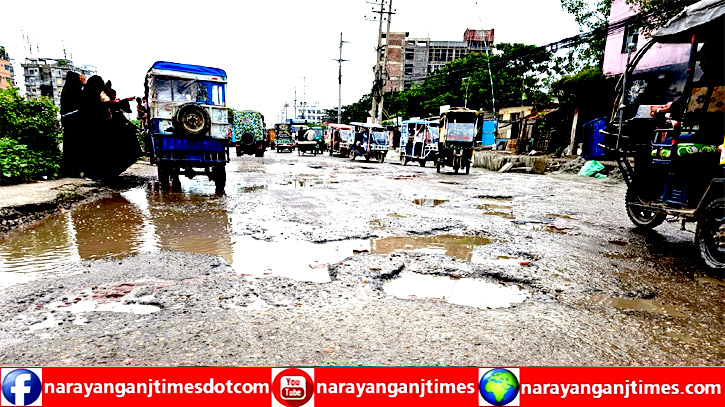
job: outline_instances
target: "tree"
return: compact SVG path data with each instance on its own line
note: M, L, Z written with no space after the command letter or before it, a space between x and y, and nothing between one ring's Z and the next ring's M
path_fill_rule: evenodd
M423 83L414 85L410 90L387 96L389 116L414 117L438 116L440 105L464 106L467 102L468 108L479 109L491 109L495 106L492 97L489 64L493 75L493 82L497 106L520 104L524 97L530 101L548 101L548 96L544 91L545 84L542 75L548 70L551 54L546 50L532 45L500 43L496 45L497 54L490 56L480 53L474 53L449 63L438 71L426 78Z
M591 41L579 44L571 48L568 57L556 57L553 66L558 68L560 74L570 74L597 66L601 66L603 62L607 35L606 35L609 16L613 0L561 0L561 5L563 10L573 15L582 32L592 31L596 33Z
M11 88L0 92L0 184L15 183L36 180L43 177L52 178L59 176L61 156L59 145L61 138L60 124L57 117L58 109L48 98L26 99L19 95L17 88Z

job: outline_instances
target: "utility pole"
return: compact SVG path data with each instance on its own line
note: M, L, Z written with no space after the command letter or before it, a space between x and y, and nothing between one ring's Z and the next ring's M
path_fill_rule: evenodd
M297 95L296 86L295 88L294 105L294 119L296 119L298 115L297 114Z
M378 124L382 123L382 117L384 101L384 86L387 82L388 77L387 74L388 46L390 32L391 16L393 13L392 4L392 0L389 0L387 21L386 38L386 46L382 65L382 69L380 89L380 103L378 108L377 119Z
M340 36L339 57L336 61L338 62L339 66L339 70L338 81L339 85L338 94L338 104L337 123L342 123L341 114L341 94L342 74L341 65L342 67L342 62L346 62L347 60L342 59L342 51L343 43L347 43L347 41L343 41L343 33L341 32Z
M468 90L470 82L471 77L464 77L463 80L465 82L466 88L465 98L464 103L464 107L467 108L467 102Z
M379 13L379 22L378 39L376 51L376 56L375 77L372 92L372 106L371 115L374 122L377 118L378 100L381 91L380 87L381 75L381 68L380 70L381 57L380 53L382 45L382 28L384 9L385 4L384 0L380 0L380 10L375 13Z

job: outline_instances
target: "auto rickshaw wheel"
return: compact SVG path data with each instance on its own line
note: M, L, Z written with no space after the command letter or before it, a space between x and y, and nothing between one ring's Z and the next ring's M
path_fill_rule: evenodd
M721 271L725 270L725 199L721 198L715 200L707 205L701 218L698 220L696 230L696 243L700 250L700 254L703 261L710 268Z
M666 219L666 214L639 208L633 206L633 204L641 204L641 200L638 195L632 187L628 187L626 194L626 208L627 214L630 219L635 225L636 227L641 228L651 229L660 225Z
M420 159L419 160L419 164L421 167L425 167L426 163L426 160L422 158Z
M403 154L401 152L400 160L400 164L403 166L407 165L408 159L407 161L407 157Z
M226 181L226 174L224 165L219 165L212 168L212 177L215 183L215 192L218 194L224 194L224 189Z
M380 153L378 157L378 161L379 163L383 163L385 159L385 154L381 153Z
M158 165L157 171L158 170L159 185L161 192L168 192L170 188L170 177L169 170L163 165Z
M348 154L351 159L352 160L354 161L356 157L356 155L354 151L352 150L350 150L349 154Z
M180 175L176 174L171 177L171 191L177 193L181 192L181 185L180 181L179 176Z

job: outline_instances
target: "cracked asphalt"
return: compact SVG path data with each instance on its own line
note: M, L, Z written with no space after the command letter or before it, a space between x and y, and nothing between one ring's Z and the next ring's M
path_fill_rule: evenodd
M182 193L160 193L152 166L136 163L126 175L141 181L114 192L99 193L68 209L0 235L0 365L82 366L273 365L453 365L457 366L536 365L628 366L633 365L722 365L724 357L725 282L699 266L691 232L669 222L649 233L635 231L624 212L624 184L567 175L501 174L474 168L469 175L437 174L433 168L377 162L268 152L266 158L236 157L227 166L226 196L215 196L213 184L204 177L182 180Z

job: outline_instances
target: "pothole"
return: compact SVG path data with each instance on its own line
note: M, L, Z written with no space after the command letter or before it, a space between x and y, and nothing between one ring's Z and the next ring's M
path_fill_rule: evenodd
M516 286L510 286L494 283L481 279L466 278L454 279L447 277L431 275L425 275L409 272L403 272L398 277L384 284L383 289L388 294L403 299L442 301L454 304L485 309L498 308L507 308L523 302L530 297L530 293Z
M397 251L410 251L434 254L444 254L459 260L468 261L472 260L475 247L491 244L493 240L485 237L477 236L437 235L433 236L391 237L371 240L371 252L375 254L388 254Z
M642 299L635 299L610 297L598 295L587 298L587 302L591 304L609 306L622 310L644 312L654 314L683 318L688 317L688 313L684 310L675 306L663 304L654 300Z
M414 198L413 203L420 206L433 207L440 205L449 201L450 200L436 199L432 199L422 198L420 199L415 199Z

